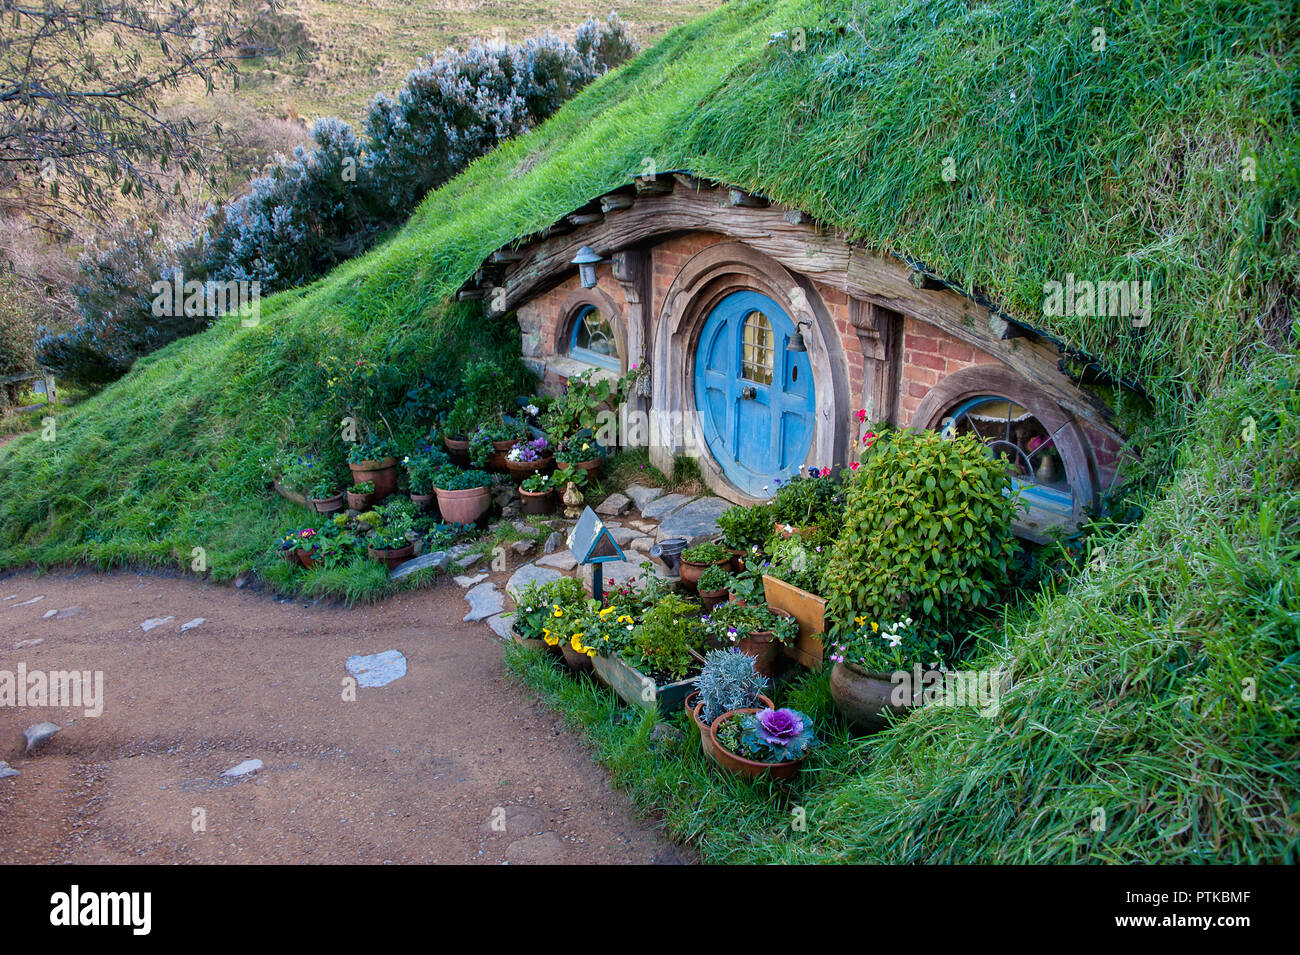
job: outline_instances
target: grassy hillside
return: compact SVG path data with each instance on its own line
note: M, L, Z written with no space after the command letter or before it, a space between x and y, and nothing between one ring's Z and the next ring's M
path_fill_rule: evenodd
M270 541L301 515L265 491L259 462L281 447L325 442L337 413L307 386L303 369L324 355L364 354L417 372L446 350L467 355L492 333L469 309L449 307L447 298L488 252L640 172L646 159L733 182L810 212L871 245L921 260L1142 384L1153 411L1136 437L1149 462L1175 460L1137 532L1110 548L1106 567L1011 619L988 653L1012 660L1019 687L1000 720L978 720L960 711L927 711L812 776L821 836L815 847L786 841L768 806L734 794L740 829L705 833L706 811L664 791L674 763L635 769L640 791L721 855L735 847L760 857L858 857L868 850L903 859L1276 858L1296 844L1296 539L1296 365L1289 359L1242 379L1242 368L1286 344L1297 282L1297 10L1284 0L1102 4L1005 0L985 4L736 0L670 34L631 64L592 85L543 127L484 158L428 199L394 239L311 286L273 298L252 330L232 319L148 357L124 380L59 418L56 441L22 438L0 450L0 567L79 561L187 566L192 547L204 546L215 579L271 565ZM1042 282L1066 276L1153 281L1151 324L1136 329L1127 318L1042 317ZM1254 445L1233 444L1244 409L1269 426ZM1098 800L1113 825L1095 839L1078 820ZM632 781L632 750L609 739L602 750ZM807 51L767 44L773 32L806 30ZM1263 704L1245 704L1236 688L1249 675L1264 689ZM1109 38L1104 53L1091 48L1096 26ZM956 181L941 176L946 156L955 159ZM571 699L575 719L591 709Z

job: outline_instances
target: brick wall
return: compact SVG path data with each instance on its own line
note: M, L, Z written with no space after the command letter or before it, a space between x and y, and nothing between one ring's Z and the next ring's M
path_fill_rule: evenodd
M956 339L939 329L909 316L905 316L899 403L899 425L906 427L915 424L912 419L922 399L941 378L973 365L994 362L993 358L986 353Z

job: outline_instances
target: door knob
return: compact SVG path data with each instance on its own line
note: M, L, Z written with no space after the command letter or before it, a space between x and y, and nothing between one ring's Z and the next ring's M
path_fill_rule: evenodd
M741 398L747 400L752 400L756 398L756 388L752 386L744 386L741 390Z

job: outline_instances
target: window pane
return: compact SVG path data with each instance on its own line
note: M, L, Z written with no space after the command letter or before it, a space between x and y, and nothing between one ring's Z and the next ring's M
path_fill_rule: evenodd
M589 308L580 316L575 343L577 347L605 356L617 357L617 349L612 329L608 321L597 308Z
M756 310L746 316L742 333L742 375L745 379L761 384L768 385L772 384L774 364L774 350L772 330L765 316Z

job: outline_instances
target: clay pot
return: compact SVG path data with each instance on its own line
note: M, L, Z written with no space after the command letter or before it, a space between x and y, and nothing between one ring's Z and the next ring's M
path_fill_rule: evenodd
M369 510L376 496L372 493L364 494L360 494L349 491L346 494L347 504L350 509L362 512Z
M390 571L411 558L414 553L414 544L408 543L402 547L391 549L379 549L371 547L368 551L370 557L384 564Z
M593 665L590 657L584 653L579 653L573 649L568 641L563 641L559 644L566 665L574 672L583 673L589 673L593 671Z
M287 548L280 548L279 552L282 558L288 562L295 564L300 563L297 553L297 548L293 547Z
M776 523L774 526L774 533L783 538L789 539L797 535L806 539L815 536L817 532L817 525L801 526L795 526Z
M724 589L712 591L699 591L698 594L701 604L704 613L709 613L719 605L727 601L730 592Z
M710 732L710 726L702 720L703 702L698 691L687 695L685 702L685 708L694 720L699 731L702 751L706 757L716 761L714 754L716 745ZM771 700L760 693L758 699L767 708L775 708Z
M312 498L308 500L313 511L320 514L329 514L334 513L342 509L344 505L345 494L341 492L336 495L327 498L319 499Z
M376 461L348 462L354 484L373 482L375 487L374 502L382 501L396 490L397 478L397 459L391 457Z
M756 659L755 668L758 673L770 678L776 675L784 658L781 651L781 644L776 640L772 631L753 631L735 644L736 648ZM770 608L773 614L788 618L792 616L787 612Z
M731 752L718 742L717 729L724 721L739 715L753 714L760 711L756 708L746 708L727 712L720 715L709 728L714 760L720 767L734 775L749 779L764 777L781 780L788 780L797 774L806 760L806 756L796 760L774 763L765 763L751 760Z
M299 563L302 567L309 570L316 566L317 560L317 549L313 547L310 549L298 548L296 551L296 556Z
M435 498L433 494L422 494L410 493L409 498L422 510L428 510L432 505Z
M698 593L698 582L703 572L711 564L694 562L683 559L680 562L679 574L682 584L690 593ZM730 557L716 562L715 565L730 568Z
M855 727L873 733L889 726L888 713L904 716L909 712L909 706L896 704L892 699L895 688L888 673L865 671L849 663L835 662L831 672L829 682L830 693L836 705Z
M512 478L516 481L520 481L536 473L549 473L554 467L555 462L553 456L548 456L539 460L530 462L522 462L506 460L506 466Z
M489 510L491 500L487 486L462 490L451 490L435 489L438 505L444 521L451 523L473 524Z
M489 459L487 470L495 472L504 473L508 471L508 460L507 455L517 442L512 439L492 442L494 451Z
M444 437L444 444L448 451L453 462L462 467L467 466L469 462L469 439L461 438Z
M539 492L530 492L520 489L521 509L522 514L531 516L544 515L551 513L553 506L553 500L550 490Z
M600 457L596 457L583 462L578 462L573 466L587 471L592 472L598 469L604 460Z

